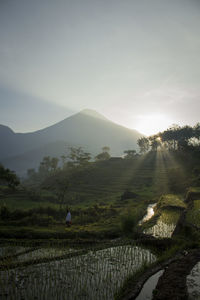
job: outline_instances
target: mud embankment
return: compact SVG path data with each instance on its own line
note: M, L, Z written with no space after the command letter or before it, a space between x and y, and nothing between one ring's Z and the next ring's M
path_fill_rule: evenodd
M175 261L170 263L163 274L159 279L155 290L154 291L154 295L152 300L188 300L188 292L186 282L186 278L190 273L195 264L200 261L200 249L196 249L194 250L190 250L189 252L185 252L185 255L179 259Z

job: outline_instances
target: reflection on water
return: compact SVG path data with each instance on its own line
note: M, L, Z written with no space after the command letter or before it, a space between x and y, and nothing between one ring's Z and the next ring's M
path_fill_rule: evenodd
M152 299L152 295L153 291L155 288L157 284L159 277L163 274L164 270L160 270L160 271L150 277L145 283L140 293L136 299L137 300L148 300Z
M22 261L35 260L43 258L52 258L56 256L60 256L74 252L79 251L74 249L68 248L40 248L28 253L21 255L20 255L15 259L18 261Z
M196 264L191 271L191 272L187 277L187 282L186 280L188 290L189 298L187 299L192 300L196 300L200 299L200 262Z
M15 255L19 253L30 249L31 248L27 248L19 246L1 246L0 249L0 258L3 258L5 256L10 256Z
M119 246L97 251L91 250L88 254L52 262L39 264L21 268L8 270L0 272L0 281L4 283L0 285L0 299L6 299L64 299L71 300L78 299L97 300L110 299L114 299L114 294L121 285L126 277L140 267L144 262L154 262L157 258L148 250L135 246Z
M154 208L156 205L156 203L148 205L147 209L147 213L139 223L139 225L143 225L141 224L149 220L154 214Z

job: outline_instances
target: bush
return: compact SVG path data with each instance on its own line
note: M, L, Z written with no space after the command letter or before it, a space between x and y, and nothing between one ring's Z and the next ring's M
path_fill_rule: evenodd
M1 206L0 212L0 216L1 220L4 220L2 221L7 220L8 220L10 216L10 212L6 205L2 205L4 206Z
M126 234L133 233L134 229L134 228L137 224L138 220L137 216L134 214L126 214L128 215L123 215L121 218L121 227L122 231Z
M171 192L175 193L179 193L185 190L185 189L188 185L189 184L187 176L183 171L182 169L178 168L172 168L168 170L168 180L169 187Z
M121 196L121 200L131 199L135 199L138 195L136 193L126 190Z

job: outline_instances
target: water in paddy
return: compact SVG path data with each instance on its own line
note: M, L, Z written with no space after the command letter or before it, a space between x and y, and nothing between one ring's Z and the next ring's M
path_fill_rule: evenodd
M200 300L200 262L196 264L191 271L191 272L187 277L187 282L186 280L188 290L189 298L187 299L192 300Z
M177 222L180 216L180 212L178 211L174 211L166 210L164 211L163 211L156 224L152 227L144 231L147 234L153 235L154 237L163 238L170 238L172 234L175 229Z
M155 203L153 204L148 205L147 209L147 213L146 214L143 218L139 223L139 225L143 225L141 224L149 220L154 214L154 208L156 205L156 203Z
M160 270L160 271L150 277L145 283L139 295L137 296L136 300L148 300L152 299L153 294L153 290L154 290L157 284L158 280L163 273L163 270Z
M73 253L78 251L79 250L68 248L49 248L51 247L46 248L42 248L38 249L23 247L10 246L8 247L4 247L0 248L1 257L2 259L5 257L9 256L9 262L12 263L16 263L30 261L36 261L39 259L46 258L50 259L55 257L66 255L73 252Z
M31 266L8 270L0 272L0 298L3 299L49 299L62 299L73 300L77 299L98 300L107 300L114 299L114 295L123 282L126 277L138 269L145 262L152 262L157 259L150 251L136 246L129 246L119 246L96 251L90 251L85 255L81 255L71 258L58 261L52 261L48 263L36 264Z
M149 234L155 236L153 237L164 238L170 238L175 228L175 225L173 224L167 224L163 222L160 220L158 220L157 224L150 228L145 231L146 234Z
M28 253L21 255L20 255L15 259L18 261L22 261L20 262L31 260L35 260L43 258L52 258L56 256L60 256L74 252L79 251L74 249L68 248L40 248Z
M31 248L27 248L19 246L1 246L0 249L0 258L3 258L5 256L10 256L15 255L22 252L30 249Z
M152 227L151 227L144 231L144 233L151 235L152 235L155 237L160 237L164 238L167 237L171 237L172 234L175 228L175 225L173 221L171 224L171 222L163 220L163 216L161 215L156 224ZM154 208L156 205L156 203L148 205L147 209L147 213L144 217L139 223L139 225L141 225L145 222L149 220L154 214Z

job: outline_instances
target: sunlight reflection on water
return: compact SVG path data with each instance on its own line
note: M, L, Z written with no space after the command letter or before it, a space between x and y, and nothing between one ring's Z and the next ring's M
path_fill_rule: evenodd
M148 205L147 209L147 213L139 223L139 225L143 225L141 224L149 220L154 214L154 208L156 205L156 203Z

